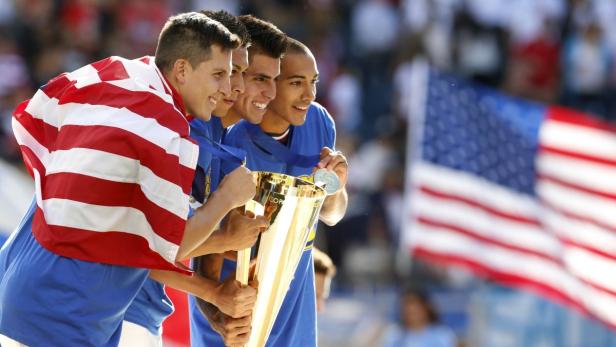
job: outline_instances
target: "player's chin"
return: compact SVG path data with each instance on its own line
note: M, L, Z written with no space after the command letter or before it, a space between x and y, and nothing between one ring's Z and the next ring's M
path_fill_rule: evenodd
M307 111L300 111L294 108L289 113L290 116L289 123L294 126L299 126L305 123L307 115Z

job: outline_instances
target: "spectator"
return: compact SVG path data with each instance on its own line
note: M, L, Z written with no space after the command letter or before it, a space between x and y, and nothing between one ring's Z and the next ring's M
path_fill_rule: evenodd
M325 307L325 303L329 296L330 292L331 282L336 273L336 268L329 256L325 253L314 247L313 252L313 256L315 276L315 287L317 308L317 312L322 312Z
M410 290L404 294L402 299L401 316L401 327L389 331L384 340L383 347L452 347L456 346L456 339L454 333L448 328L439 324L439 317L436 310L425 294L418 291Z

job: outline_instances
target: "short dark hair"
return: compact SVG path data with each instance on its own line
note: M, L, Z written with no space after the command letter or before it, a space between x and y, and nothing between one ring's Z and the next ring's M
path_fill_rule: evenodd
M316 274L322 274L328 277L332 278L336 272L336 268L331 259L327 254L313 247L313 252L314 270Z
M226 27L229 31L237 36L241 40L240 46L249 46L251 42L250 36L245 26L239 19L239 18L223 10L216 11L216 12L208 10L203 10L199 12L210 18L215 20L219 22Z
M189 12L170 17L165 24L159 36L155 57L156 65L164 72L169 71L177 59L187 59L194 68L205 60L209 59L212 45L218 45L223 49L234 49L239 47L240 41L238 37L232 33L220 23L200 13L194 12Z
M304 44L298 40L290 37L287 38L288 42L288 46L287 49L285 53L288 54L301 54L312 55L312 53L308 47Z
M264 20L257 18L252 15L243 15L239 17L240 21L244 24L251 38L252 44L249 49L249 57L255 54L263 54L273 58L280 58L285 52L288 46L287 36L273 24Z

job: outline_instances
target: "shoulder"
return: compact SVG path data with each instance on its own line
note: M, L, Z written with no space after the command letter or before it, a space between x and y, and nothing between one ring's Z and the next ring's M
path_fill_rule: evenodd
M333 117L329 113L325 107L320 104L316 102L312 102L309 108L307 118L315 121L321 122L331 127L335 127L335 123Z
M241 120L241 121L227 128L227 133L224 142L227 144L236 144L240 142L244 138L247 136L247 128L248 122Z

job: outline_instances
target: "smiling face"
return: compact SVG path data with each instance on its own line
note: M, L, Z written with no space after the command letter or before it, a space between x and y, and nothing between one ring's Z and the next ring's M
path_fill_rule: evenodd
M266 111L267 106L276 95L276 86L275 79L280 73L280 59L271 57L263 54L254 54L251 58L250 64L244 75L244 84L245 90L237 99L232 108L232 112L239 114L240 117L254 124L260 123Z
M277 92L276 98L272 101L268 109L268 115L277 118L279 122L283 122L295 126L301 125L305 122L308 108L315 99L316 95L316 85L318 81L318 72L315 60L311 53L292 53L284 56L281 62L281 74L276 82Z
M220 101L231 94L230 86L231 58L231 51L227 49L222 49L217 44L211 47L210 57L194 67L187 61L179 58L174 65L174 73L176 74L177 82L176 87L184 102L187 112L194 117L205 120L209 120L212 112Z
M230 81L231 91L230 95L226 96L219 101L215 110L213 114L219 117L224 117L236 101L240 94L244 93L245 89L244 78L244 73L249 66L248 57L248 49L244 46L233 50L232 53L232 67Z

